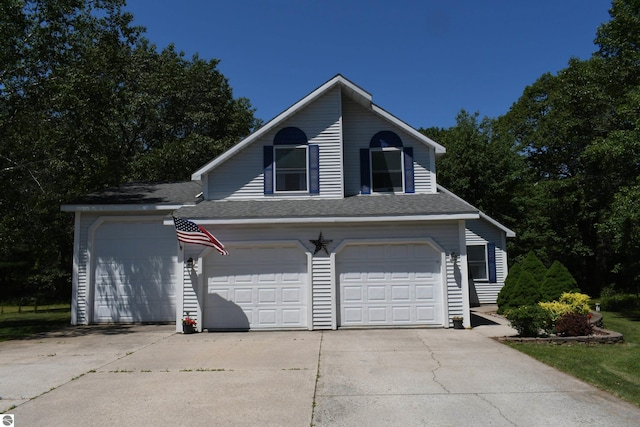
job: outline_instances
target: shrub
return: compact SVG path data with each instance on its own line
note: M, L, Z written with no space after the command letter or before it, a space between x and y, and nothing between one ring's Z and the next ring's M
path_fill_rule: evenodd
M538 305L534 304L510 309L505 312L505 316L509 321L511 325L518 333L521 337L536 337L541 331L546 331L553 322L549 313Z
M540 286L544 279L547 272L547 269L539 258L535 254L532 250L527 255L523 260L521 264L522 270L527 272L531 274L538 287Z
M560 299L560 303L567 304L571 308L571 312L579 314L588 314L590 311L590 298L588 295L577 292L566 292L561 295Z
M558 300L564 292L572 292L578 290L576 281L567 268L563 264L556 260L547 271L541 284L540 290L542 301L551 301Z
M640 303L637 296L632 294L614 294L607 296L601 296L601 308L606 311L612 311L616 312L628 310L632 310L636 309L640 307Z
M584 336L592 334L592 325L589 320L589 316L585 314L567 313L558 319L555 326L557 334L563 336Z
M499 314L504 314L506 310L525 305L535 305L540 299L540 287L546 273L547 269L532 250L521 262L513 265L510 270L503 287L499 293L497 301Z

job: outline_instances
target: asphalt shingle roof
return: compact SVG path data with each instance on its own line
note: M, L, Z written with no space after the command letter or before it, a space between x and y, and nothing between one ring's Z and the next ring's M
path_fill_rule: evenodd
M478 210L469 204L447 194L439 192L435 194L381 195L352 196L341 199L244 200L204 201L194 206L186 206L174 212L175 216L193 219L229 220L234 219L269 219L292 218L371 217L443 215L454 214L478 214Z
M196 199L196 195L202 191L200 183L193 181L185 181L187 182L167 183L129 183L117 188L113 188L83 196L71 202L66 205L174 205L195 204Z

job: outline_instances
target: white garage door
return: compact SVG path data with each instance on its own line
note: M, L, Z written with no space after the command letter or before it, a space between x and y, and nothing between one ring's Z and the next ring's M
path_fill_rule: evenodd
M212 252L205 260L206 294L203 327L212 330L284 329L293 328L303 328L307 326L308 285L307 256L298 246L278 246L274 247L229 247L230 256L221 256Z
M104 222L95 230L93 250L94 267L93 322L152 322L175 321L175 264L177 260L177 250L175 232L172 227L165 227L159 220L154 222Z
M371 326L424 325L443 325L443 300L440 267L440 254L427 244L380 244L378 245L354 245L345 247L338 255L340 326Z

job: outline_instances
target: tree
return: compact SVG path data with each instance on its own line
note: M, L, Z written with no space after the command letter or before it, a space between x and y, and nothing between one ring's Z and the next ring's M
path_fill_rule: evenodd
M562 294L566 292L580 292L576 287L577 283L575 279L563 264L556 260L547 271L541 284L540 291L542 301L554 301L559 300Z
M217 69L218 60L186 59L171 46L159 53L142 35L145 29L132 26L133 16L123 11L125 0L9 0L0 4L0 124L0 170L4 183L0 191L0 278L3 290L13 290L0 298L33 293L55 281L54 289L68 289L73 220L59 209L60 205L84 194L133 180L185 180L196 169L260 125L248 100L234 97L226 79Z
M527 171L524 159L517 151L512 139L506 138L496 129L496 121L487 117L479 119L479 113L471 114L461 109L456 118L456 125L448 129L420 129L418 130L446 147L447 153L439 159L437 164L438 182L484 212L509 226L513 226L520 219L519 196L523 194L523 186L526 180Z

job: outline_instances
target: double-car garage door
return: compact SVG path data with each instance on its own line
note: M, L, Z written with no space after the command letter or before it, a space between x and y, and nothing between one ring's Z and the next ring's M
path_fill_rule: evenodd
M345 246L336 256L337 279L335 312L338 326L384 326L443 325L443 296L440 253L427 243L404 244L357 244ZM309 327L308 315L312 305L311 290L307 253L298 245L265 247L255 246L229 248L232 256L224 257L212 253L204 259L205 289L203 327L212 330L280 329Z

